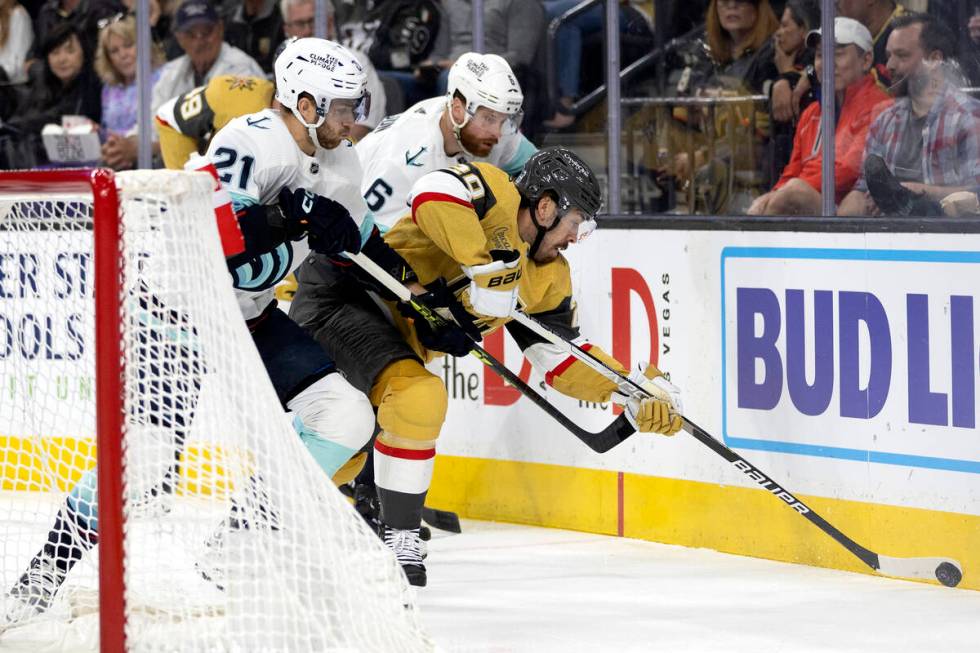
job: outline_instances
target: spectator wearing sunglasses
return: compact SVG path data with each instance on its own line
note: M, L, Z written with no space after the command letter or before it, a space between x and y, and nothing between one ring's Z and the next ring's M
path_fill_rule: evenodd
M152 108L154 112L166 101L196 87L204 85L214 77L225 74L261 77L265 76L259 64L246 53L224 41L224 25L213 6L206 0L185 0L178 9L174 17L174 31L178 43L185 54L165 65L159 81L153 88Z

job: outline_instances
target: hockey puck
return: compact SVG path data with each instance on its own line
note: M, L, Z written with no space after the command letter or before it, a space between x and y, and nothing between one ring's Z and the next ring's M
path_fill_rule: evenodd
M962 572L957 566L949 562L943 562L935 569L935 574L938 581L945 586L950 587L956 587L962 579Z

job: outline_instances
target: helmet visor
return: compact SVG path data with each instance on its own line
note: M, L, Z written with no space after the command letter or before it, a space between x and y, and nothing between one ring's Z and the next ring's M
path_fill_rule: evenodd
M370 92L366 92L360 98L344 99L339 98L331 99L327 112L327 116L336 119L352 119L356 123L360 123L367 119L370 111L371 97Z
M558 230L560 239L569 238L572 243L577 243L581 242L594 232L597 226L596 220L579 209L573 207L558 216L553 224L548 230Z
M499 129L501 135L512 135L517 133L523 120L524 114L523 110L520 110L515 113L511 114L500 112L485 106L479 106L475 112L468 112L470 116L470 121L476 126L483 130L490 131L495 131Z
M597 221L593 218L586 219L579 223L577 231L576 243L582 242L584 240L596 230L597 226Z

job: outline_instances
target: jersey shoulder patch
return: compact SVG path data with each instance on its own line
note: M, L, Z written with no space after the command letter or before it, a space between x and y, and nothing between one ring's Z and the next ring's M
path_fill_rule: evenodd
M483 220L491 209L496 205L496 198L479 167L473 163L464 162L439 170L439 172L451 175L460 181L467 189L470 201L479 219Z
M197 140L199 146L209 140L214 130L214 112L209 103L205 93L207 86L200 86L177 97L173 111L175 126L180 133Z

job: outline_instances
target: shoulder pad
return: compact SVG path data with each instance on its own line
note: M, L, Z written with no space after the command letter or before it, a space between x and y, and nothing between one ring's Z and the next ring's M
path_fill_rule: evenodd
M460 180L468 190L470 194L470 200L479 219L482 220L496 203L496 199L490 187L479 168L471 163L463 162L440 170Z
M214 130L213 124L214 112L209 104L205 94L206 86L201 86L181 95L176 99L174 109L174 119L176 123L176 128L180 133L197 140L199 146L206 145Z

